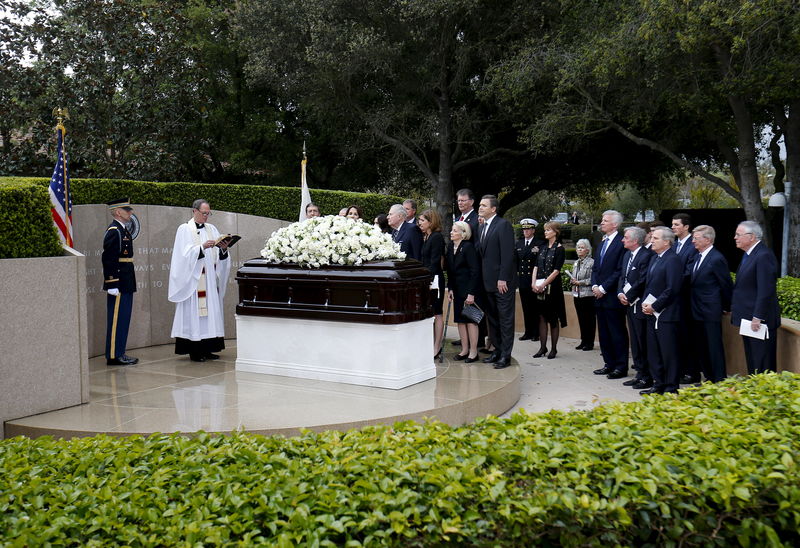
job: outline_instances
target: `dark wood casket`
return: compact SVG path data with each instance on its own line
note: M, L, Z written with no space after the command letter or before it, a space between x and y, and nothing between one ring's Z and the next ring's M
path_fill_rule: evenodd
M245 316L279 317L378 324L401 324L433 317L430 272L417 260L389 260L366 263L361 266L329 266L310 268L294 264L275 264L262 259L251 259L238 270L236 277L239 289L239 300L235 313Z

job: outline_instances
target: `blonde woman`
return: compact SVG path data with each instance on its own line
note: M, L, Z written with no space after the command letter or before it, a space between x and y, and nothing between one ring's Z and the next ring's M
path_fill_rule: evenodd
M470 363L477 361L478 357L478 325L462 314L463 306L467 304L474 304L481 285L480 266L476 249L470 240L472 233L470 225L463 221L457 221L453 225L450 235L451 241L447 247L446 260L448 276L448 295L454 306L454 321L458 326L462 351L454 356L455 360ZM483 303L476 302L483 309Z

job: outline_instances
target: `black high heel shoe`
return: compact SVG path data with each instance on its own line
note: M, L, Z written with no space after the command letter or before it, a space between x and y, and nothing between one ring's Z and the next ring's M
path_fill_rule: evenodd
M435 354L433 359L435 360L440 358L441 355L443 350L443 347L440 347L439 351Z
M452 358L456 361L462 361L466 359L468 355L465 355L457 354Z
M464 363L473 363L479 360L479 356L477 353L475 357L467 357L464 361Z
M544 356L547 352L547 348L542 346L536 354L533 355L534 358L538 358Z
M547 356L547 359L553 359L556 357L557 351L554 347L549 353Z

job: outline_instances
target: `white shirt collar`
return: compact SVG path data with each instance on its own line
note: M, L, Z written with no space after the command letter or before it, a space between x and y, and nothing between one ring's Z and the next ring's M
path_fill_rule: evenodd
M749 256L754 249L761 241L762 240L757 240L746 252Z

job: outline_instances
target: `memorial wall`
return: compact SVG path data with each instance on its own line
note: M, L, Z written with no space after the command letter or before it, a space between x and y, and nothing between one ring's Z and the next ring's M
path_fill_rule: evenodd
M141 230L134 242L134 261L137 283L127 349L173 343L170 335L175 305L167 300L171 254L177 227L191 219L191 206L185 208L136 204L132 196L134 212L141 224ZM105 349L106 311L106 293L102 290L103 276L101 257L104 234L112 219L106 205L80 205L73 208L73 218L75 249L85 255L87 304L88 344L90 357L103 354ZM235 279L237 269L247 260L258 257L266 239L276 230L291 223L268 218L218 211L214 211L208 222L216 226L221 233L241 234L242 238L231 250L229 259L232 263L225 298L225 334L228 339L236 338L234 314L239 295Z

